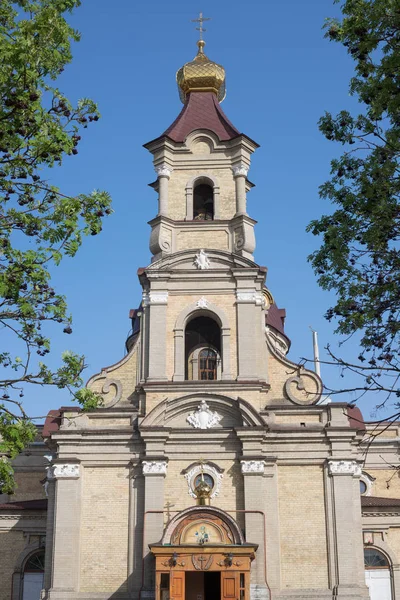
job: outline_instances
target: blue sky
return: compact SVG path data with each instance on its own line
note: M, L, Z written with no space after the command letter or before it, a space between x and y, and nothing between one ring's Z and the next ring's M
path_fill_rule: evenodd
M64 193L75 194L97 188L109 190L113 198L114 213L105 223L102 235L87 240L75 259L65 261L53 271L53 282L58 292L65 293L73 316L73 336L65 336L60 330L53 343L54 355L70 348L85 355L88 363L87 377L121 358L124 353L124 343L130 328L129 309L138 306L141 294L136 271L150 262L148 221L157 214L157 195L147 184L155 179L151 156L141 145L160 135L175 118L181 108L175 81L176 70L195 55L197 35L192 19L201 11L212 20L206 24L206 53L212 59L224 65L227 75L227 96L222 108L236 127L262 145L254 155L249 177L257 186L248 194L248 212L258 221L255 261L268 267L267 283L279 306L287 309L286 331L292 340L290 356L293 360L312 356L311 326L318 331L321 349L328 343L337 344L332 325L322 318L331 301L328 294L319 288L306 256L319 245L317 239L304 231L308 222L331 208L318 197L318 186L328 178L331 159L342 150L339 146L324 139L316 124L324 111L358 110L357 101L348 94L348 83L354 67L344 48L325 39L322 29L325 17L339 15L339 7L330 0L247 1L225 0L196 2L179 0L143 2L128 0L85 0L70 20L82 35L82 41L73 47L74 59L57 82L60 89L73 101L87 96L98 102L102 119L83 132L78 156L66 159L62 167L51 172L52 180ZM31 413L44 414L51 408L71 403L66 392L36 388L26 393L26 401ZM343 382L325 366L322 373L328 385ZM365 416L370 416L373 398L364 407ZM357 348L348 345L346 352L358 356Z

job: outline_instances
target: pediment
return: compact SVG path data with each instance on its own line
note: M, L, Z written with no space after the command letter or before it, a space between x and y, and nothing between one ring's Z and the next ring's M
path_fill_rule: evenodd
M156 406L141 422L139 429L150 427L184 428L193 429L214 429L244 427L265 427L266 423L263 419L249 403L239 397L235 398L219 394L205 393L196 393L175 398L166 399Z
M175 270L192 271L197 272L201 269L196 264L196 257L201 249L193 249L176 252L153 263L146 269L149 273L153 270L158 271L166 271ZM209 264L205 270L211 272L214 270L223 270L252 267L258 270L260 268L257 264L250 260L241 256L221 250L217 250L203 249L207 256Z

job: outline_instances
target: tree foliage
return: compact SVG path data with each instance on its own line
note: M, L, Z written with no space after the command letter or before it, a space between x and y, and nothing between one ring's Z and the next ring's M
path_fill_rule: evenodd
M328 311L326 317L337 322L337 332L347 337L357 333L360 337L360 354L350 363L331 353L332 363L348 368L361 377L360 384L354 387L362 395L371 391L385 392L378 402L383 404L390 398L400 398L400 365L399 361L400 341L400 173L399 169L400 147L400 0L345 0L341 7L343 16L342 20L328 19L326 25L326 38L344 45L355 63L355 74L350 83L350 93L357 98L362 106L360 114L354 116L345 110L336 115L327 113L320 119L319 126L326 138L344 145L343 155L331 162L331 178L320 187L320 197L331 202L335 208L332 213L310 223L308 230L322 238L322 246L309 257L322 288L336 292L335 304Z
M93 408L100 399L86 389L81 389L84 357L68 351L62 355L60 366L54 368L48 360L55 323L67 334L72 334L72 329L65 298L51 287L50 267L59 264L63 257L75 257L85 235L97 235L101 230L103 217L111 212L109 194L97 190L70 197L48 182L49 169L62 164L66 157L77 155L81 129L98 120L99 116L96 104L90 99L81 99L75 107L55 85L56 79L72 59L71 42L79 40L79 34L71 28L65 17L80 4L79 0L2 0L0 4L0 313L0 389L0 452L3 456L0 462L0 481L3 491L13 491L11 460L36 434L31 420L33 408L27 409L22 399L27 390L36 390L36 386L50 385L59 388L69 388L83 408Z

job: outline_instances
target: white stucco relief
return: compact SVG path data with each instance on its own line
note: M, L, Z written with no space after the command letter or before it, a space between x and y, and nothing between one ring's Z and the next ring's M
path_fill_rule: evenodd
M351 475L355 477L360 477L362 473L361 465L355 461L347 460L329 460L328 463L328 469L329 475Z
M205 400L202 400L198 407L197 411L189 415L186 420L191 425L195 428L202 429L206 429L214 427L218 425L222 418L216 411L211 411L208 405Z
M80 464L72 464L66 463L64 464L58 464L48 468L47 471L47 479L49 480L67 478L71 479L75 479L79 478L80 474Z
M201 249L198 254L195 255L194 265L197 269L201 270L205 270L210 269L211 265L210 261L207 255L204 251L205 250Z
M262 293L257 292L253 291L244 291L240 292L237 292L236 297L237 303L246 303L255 304L256 306L260 306L265 307L266 302L264 297Z
M167 471L167 461L143 461L142 463L143 475L166 475Z
M252 460L242 460L241 463L241 470L242 474L262 474L264 473L265 465L264 461Z
M209 307L209 303L207 299L205 297L201 297L196 303L196 306L199 308L207 308Z
M155 171L158 177L166 177L169 179L172 172L172 168L167 165L163 163L164 164L159 165L155 167Z

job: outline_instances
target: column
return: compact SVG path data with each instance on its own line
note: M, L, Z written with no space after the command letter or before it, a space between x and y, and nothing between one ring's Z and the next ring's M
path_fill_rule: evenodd
M142 462L143 475L145 480L144 485L144 492L145 496L143 525L144 529L142 554L144 562L144 589L142 593L142 599L154 599L155 593L155 571L154 558L149 550L148 545L152 543L156 543L161 540L164 528L164 516L163 512L164 506L164 483L167 470L167 460L153 460L149 459ZM161 511L154 513L148 511Z
M246 208L246 180L248 172L248 168L242 164L237 165L232 168L235 180L236 192L236 216L243 215L247 215Z
M246 542L256 543L258 546L255 559L251 565L250 596L251 600L268 600L269 596L266 584L265 565L266 528L264 507L261 500L265 498L266 488L264 476L265 470L265 461L256 459L241 460L241 470L244 480L244 489L245 509L248 510L260 511L254 514L245 513Z
M168 216L168 193L169 181L172 169L163 163L163 164L156 166L155 169L158 177L159 187L159 209L158 214L161 216Z
M48 470L48 479L55 479L54 511L56 516L54 523L53 538L52 571L52 583L49 594L49 599L65 597L68 593L76 595L78 591L79 572L80 550L80 511L81 495L80 466L78 462L70 463L58 463Z
M336 551L335 563L336 571L334 579L336 583L336 596L338 600L344 600L369 597L364 578L362 529L359 484L358 480L361 474L361 467L356 461L350 460L330 459L328 463L328 474L331 478L331 491L333 514L334 544Z
M146 353L148 361L148 381L166 381L166 318L168 298L168 292L164 291L150 291L146 296L143 301L149 308L148 324L149 326L148 352Z

